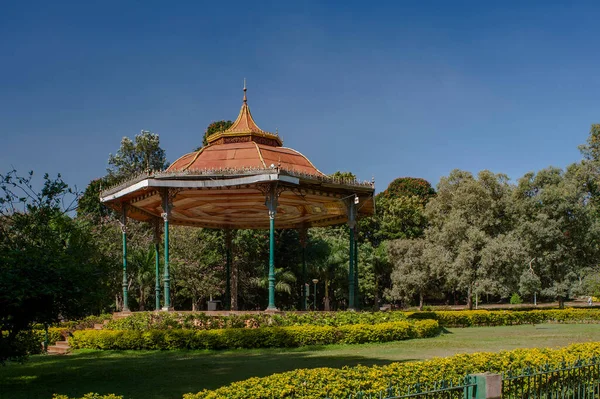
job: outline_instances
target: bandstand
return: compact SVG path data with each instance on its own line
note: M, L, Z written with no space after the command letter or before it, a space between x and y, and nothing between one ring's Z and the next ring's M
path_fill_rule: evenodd
M350 309L355 309L356 253L355 229L358 217L374 214L374 183L328 177L320 171L300 152L284 147L279 135L264 131L257 126L250 112L244 87L243 105L232 127L207 137L208 145L179 158L164 171L148 172L101 193L101 202L121 213L123 246L123 312L129 311L127 296L127 236L126 223L128 218L155 224L156 282L156 310L160 309L159 242L164 240L164 269L162 273L163 297L162 310L170 310L169 237L169 225L179 225L223 229L268 229L270 245L267 311L276 311L275 294L274 229L298 229L304 251L306 247L306 232L308 228L345 224L349 226L349 291L348 304ZM226 307L231 308L231 292L230 263L231 235L226 233ZM306 264L303 260L303 277L306 281ZM160 239L162 223L164 239Z

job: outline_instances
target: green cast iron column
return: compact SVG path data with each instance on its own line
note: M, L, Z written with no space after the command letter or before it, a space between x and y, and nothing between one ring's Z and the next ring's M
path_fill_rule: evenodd
M359 281L358 260L358 231L355 231L354 252L354 257L355 265L354 269L355 291L355 305L360 311L360 290Z
M226 232L225 242L226 246L226 277L225 298L224 304L226 310L231 310L231 231L228 229Z
M127 239L126 216L126 206L127 205L123 204L122 211L122 223L121 227L122 233L122 243L123 251L122 255L123 265L123 276L122 280L123 298L123 303L122 312L129 312L128 303L128 292L127 263Z
M268 293L269 299L267 311L274 311L278 310L275 305L275 267L274 263L275 247L275 240L274 236L275 228L275 220L278 202L277 200L278 194L277 188L275 184L271 184L266 192L266 203L269 213L269 217L270 221L269 226L270 229L269 234L269 262L268 285Z
M354 228L350 227L349 231L350 235L349 248L349 277L348 275L349 283L349 309L355 309L355 289L354 282L355 284L354 271Z
M159 243L155 242L154 246L155 254L155 310L160 310L160 268L159 247Z
M169 264L169 227L168 214L163 212L164 226L164 275L163 279L164 283L164 303L163 310L167 311L171 308L170 297L170 287Z
M354 269L355 263L354 259L355 257L355 239L356 217L356 206L358 197L355 195L347 198L346 201L348 216L348 222L350 238L349 241L349 270L348 274L349 294L348 309L355 310L356 306L355 277L355 273Z
M277 310L275 303L275 282L274 259L275 245L274 232L275 212L271 211L269 213L270 222L269 249L270 247L269 256L269 272L268 276L269 288L269 302L267 310Z

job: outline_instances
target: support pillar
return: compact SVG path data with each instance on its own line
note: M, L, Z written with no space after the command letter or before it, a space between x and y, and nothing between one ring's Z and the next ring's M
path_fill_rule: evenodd
M156 219L154 227L154 240L155 262L155 310L160 310L160 295L161 291L160 284L160 256L159 252L160 238L160 221Z
M355 238L356 216L357 211L356 204L358 197L354 195L346 199L348 217L349 235L350 233L349 247L349 271L348 275L349 293L348 310L356 310L355 295L355 274L354 270L355 262L354 263L355 252L354 248L355 244Z
M359 276L358 263L358 224L355 225L354 242L354 275L355 297L355 304L356 308L360 310L361 306L360 295Z
M225 233L226 260L226 274L225 299L224 304L226 310L231 310L231 302L232 304L231 295L231 251L232 237L231 230L227 229Z
M301 309L305 311L307 310L307 293L304 288L304 284L307 283L306 257L307 237L307 230L304 226L299 230L300 242L302 249L302 280L301 289L302 293L301 298Z
M274 263L275 247L275 240L274 236L275 228L275 220L278 202L278 192L276 184L271 184L268 189L266 200L266 204L268 208L270 221L269 242L269 262L268 285L268 292L269 299L267 311L276 311L278 310L275 305L275 267Z
M123 250L122 254L123 266L123 276L122 280L123 300L122 312L129 312L128 301L128 287L127 264L127 229L126 225L127 219L127 205L122 203L122 218L121 222L122 240L122 244Z
M172 204L172 195L175 195L168 190L170 189L165 189L162 193L162 206L163 212L161 215L164 222L164 269L163 280L164 304L162 310L167 311L172 310L170 298L170 285L169 262L169 219L171 214Z

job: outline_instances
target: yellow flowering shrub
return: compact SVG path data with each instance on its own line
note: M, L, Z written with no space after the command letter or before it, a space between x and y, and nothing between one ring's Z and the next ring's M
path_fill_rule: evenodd
M86 394L82 397L78 398L70 397L66 395L54 394L52 398L53 399L123 399L123 397L121 396L116 395L112 394L108 394L104 395L96 393L89 393L87 394Z
M139 331L135 330L91 330L75 331L70 339L70 346L76 349L129 350L144 349L156 350L183 349L218 349L241 348L290 347L339 343L387 342L415 338L433 337L439 333L439 323L434 320L415 320L373 324L364 324L346 325L338 327L323 326L262 327L253 329L235 328L208 330L196 330L184 329Z
M600 322L600 309L584 309L568 308L566 309L547 309L520 311L509 310L505 311L470 310L460 311L405 312L408 319L433 319L438 320L441 326L448 327L494 326L516 325L523 324L538 324L548 322Z
M526 367L537 368L548 364L551 368L559 367L562 362L572 363L579 359L584 360L600 356L600 343L575 344L561 349L519 349L494 353L460 354L445 358L437 358L425 361L402 363L394 363L383 366L360 366L338 369L328 368L300 369L261 378L253 378L233 383L215 390L204 390L198 393L185 394L183 399L214 399L221 398L244 399L291 398L346 398L351 394L361 391L368 393L377 393L393 385L397 385L402 389L418 383L427 386L442 380L450 380L455 384L461 383L465 375L488 371L501 374L510 370L518 371Z

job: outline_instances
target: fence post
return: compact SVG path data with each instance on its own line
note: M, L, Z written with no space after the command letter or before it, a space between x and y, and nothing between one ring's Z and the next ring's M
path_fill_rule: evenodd
M502 376L499 374L495 374L487 372L485 373L474 374L470 375L472 381L475 385L474 387L470 387L468 395L469 399L501 399L502 391Z

